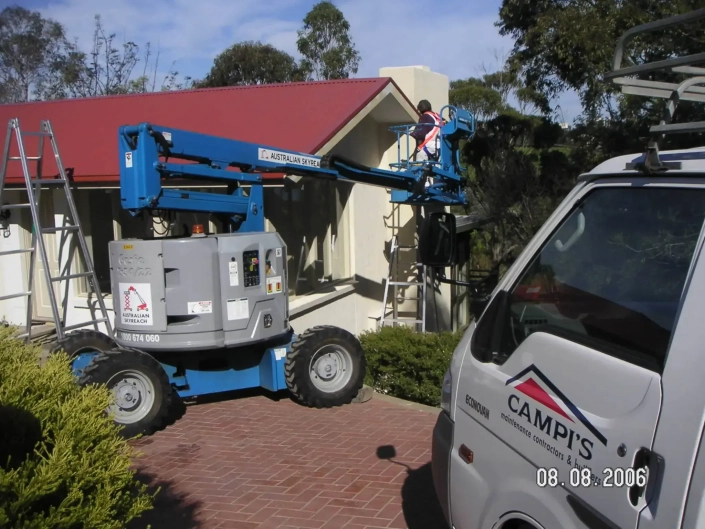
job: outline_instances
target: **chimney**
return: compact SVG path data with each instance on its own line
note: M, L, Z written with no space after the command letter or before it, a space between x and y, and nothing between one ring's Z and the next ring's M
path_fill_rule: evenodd
M437 112L449 102L449 80L448 76L434 72L427 66L419 65L415 66L393 67L384 67L379 69L379 77L391 77L400 89L411 101L415 106L422 99L426 99L432 104L433 110Z

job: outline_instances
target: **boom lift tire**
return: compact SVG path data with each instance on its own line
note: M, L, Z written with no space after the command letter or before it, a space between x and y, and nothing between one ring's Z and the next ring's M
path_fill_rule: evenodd
M83 352L104 352L119 346L116 342L106 334L93 330L77 330L66 335L61 339L57 341L50 351L51 356L63 350L71 358Z
M118 425L122 426L121 435L126 438L132 438L138 435L150 435L166 424L174 393L166 374L160 363L147 353L134 349L119 347L98 354L84 370L79 381L80 385L97 384L104 384L114 393L116 401L109 409Z
M298 336L286 357L285 368L286 383L292 395L301 403L307 406L319 408L327 408L349 404L357 395L363 385L366 371L366 361L362 347L358 339L346 330L332 326L314 326Z

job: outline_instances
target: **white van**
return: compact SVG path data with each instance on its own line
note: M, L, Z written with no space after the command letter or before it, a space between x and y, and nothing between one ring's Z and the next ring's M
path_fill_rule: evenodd
M660 153L652 142L646 154L614 157L583 176L503 277L455 351L443 385L442 406L434 432L432 463L435 489L452 529L522 529L705 528L705 251L705 148ZM681 98L705 102L705 91L691 82L679 86L628 80L622 76L664 68L663 64L621 69L621 48L635 34L705 17L705 10L635 28L620 41L613 76L630 93L667 98L677 89ZM670 124L674 105L664 123L651 129L655 134L705 129L705 123ZM453 233L453 216L438 213L428 221L437 225ZM675 64L683 73L700 73L681 57ZM453 254L451 238L444 251Z

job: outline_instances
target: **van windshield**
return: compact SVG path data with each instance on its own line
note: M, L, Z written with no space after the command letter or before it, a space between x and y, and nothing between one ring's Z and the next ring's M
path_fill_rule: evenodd
M645 367L662 369L688 272L705 218L705 191L689 188L635 187L605 187L591 191L565 220L530 265L512 291L510 306L510 321L503 352L510 353L532 332L545 329L601 350L617 349L630 356L638 356Z

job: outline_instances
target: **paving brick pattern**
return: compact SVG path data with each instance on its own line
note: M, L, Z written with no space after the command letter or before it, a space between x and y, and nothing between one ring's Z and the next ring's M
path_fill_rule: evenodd
M189 406L184 416L169 428L136 443L143 456L139 461L141 477L161 489L154 511L145 514L133 527L145 527L149 523L153 529L282 529L299 528L322 529L406 528L411 529L446 529L433 487L430 466L431 433L437 414L412 409L375 398L367 402L328 410L303 408L286 397L276 400L261 395Z

